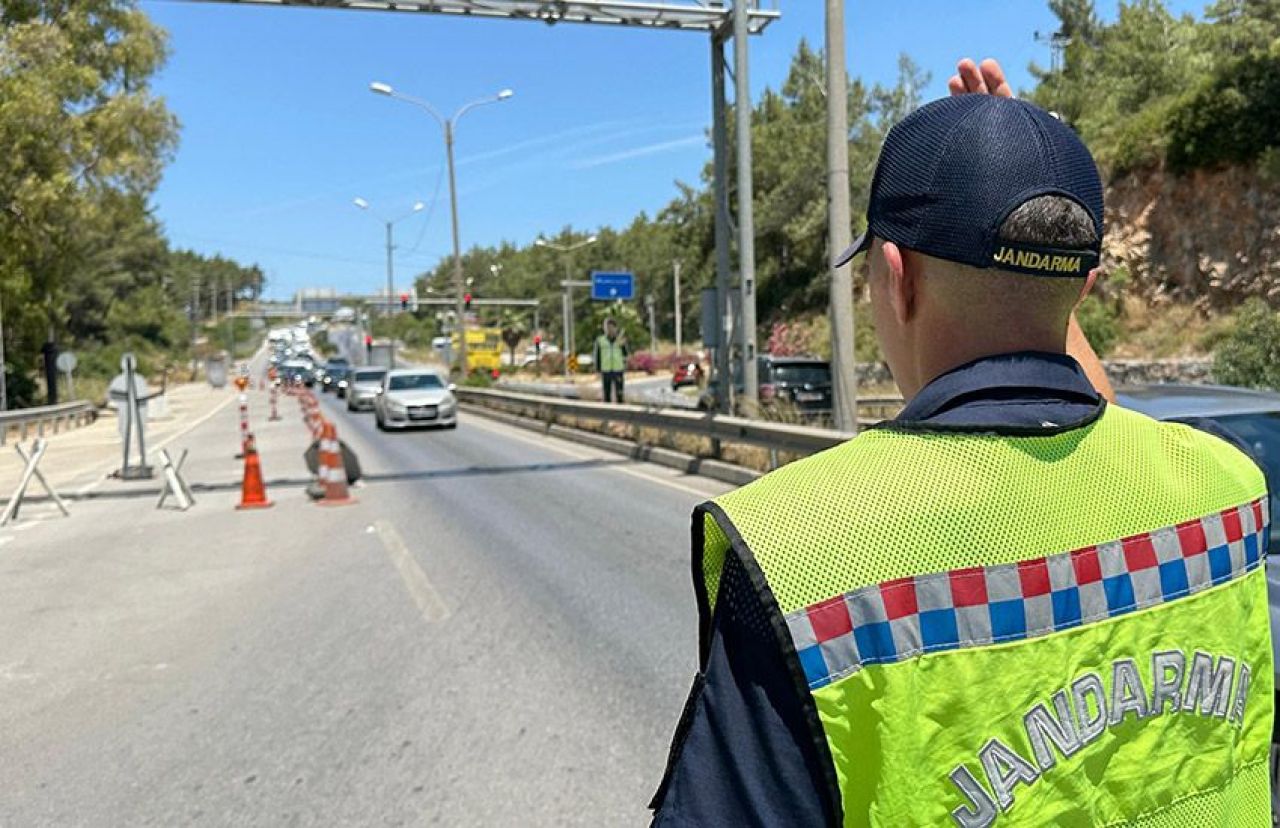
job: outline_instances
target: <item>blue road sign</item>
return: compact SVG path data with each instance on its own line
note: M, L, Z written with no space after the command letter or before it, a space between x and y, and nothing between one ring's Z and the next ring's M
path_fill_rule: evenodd
M629 300L634 298L634 275L630 272L618 272L592 271L591 276L591 299L596 300Z

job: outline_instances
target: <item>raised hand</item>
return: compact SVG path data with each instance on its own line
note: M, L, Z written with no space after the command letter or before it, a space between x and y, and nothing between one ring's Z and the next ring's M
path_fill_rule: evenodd
M958 95L971 93L988 94L1013 98L1012 90L1005 78L1003 71L996 60L988 58L976 65L971 58L964 58L957 63L957 74L949 78L948 85L951 95Z

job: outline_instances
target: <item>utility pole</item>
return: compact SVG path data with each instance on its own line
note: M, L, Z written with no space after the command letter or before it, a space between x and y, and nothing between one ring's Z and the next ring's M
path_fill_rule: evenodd
M196 355L196 350L198 326L198 318L200 306L199 292L200 284L198 276L192 278L192 297L190 327L190 344L192 369L190 381L195 383L198 373L198 363Z
M743 395L752 405L758 401L758 379L756 355L756 312L751 125L752 108L750 96L748 70L748 41L749 35L748 0L735 0L733 8L735 111L737 154L737 180L740 302L741 306L740 345L743 372Z
M458 316L459 341L458 362L462 376L466 377L468 370L468 346L466 338L466 324L464 294L466 289L463 281L458 218L454 155L454 129L452 120L446 120L444 125L449 181L452 228L453 262L453 277L456 299L456 312Z
M234 292L232 280L228 277L226 281L227 287L227 315L229 350L229 359L230 363L234 364L236 357L235 353L236 341L234 325Z
M732 304L730 298L730 230L727 183L728 165L727 132L725 98L725 65L723 40L716 36L712 36L712 74L713 108L712 130L713 144L713 183L716 277L716 300L719 329L715 354L715 374L721 386L716 405L723 414L732 411L732 397L734 393L734 380L732 376L730 331L732 327Z
M386 245L387 295L386 316L389 321L393 311L394 280L393 273L393 225L392 221L386 221ZM395 342L394 329L388 323L389 349L389 368L395 368Z
M848 154L847 77L845 55L844 0L826 0L826 60L828 232L828 258L830 263L851 244ZM831 268L830 291L830 314L833 382L834 388L833 411L835 428L844 431L857 432L857 386L853 294L851 264Z
M682 314L680 290L680 270L681 264L679 260L674 260L673 265L674 322L674 331L676 351L677 355L682 354Z
M650 340L649 350L654 350L657 341L655 319L655 302L654 295L651 293L646 296L646 303L648 315L648 324Z

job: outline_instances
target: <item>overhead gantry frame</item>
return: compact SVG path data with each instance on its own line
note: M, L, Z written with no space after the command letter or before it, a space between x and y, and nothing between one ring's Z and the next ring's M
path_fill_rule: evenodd
M730 300L731 270L731 223L728 199L728 163L725 84L725 44L734 40L733 76L736 102L747 103L735 108L736 146L739 321L736 327L744 397L753 403L759 400L756 360L756 305L748 68L747 36L761 34L769 24L781 16L777 8L761 8L761 0L678 0L423 0L187 0L191 2L211 2L290 7L437 14L468 18L607 25L669 31L703 32L710 35L712 58L712 95L713 195L715 202L715 250L718 315L722 325L716 355L716 370L725 393L719 395L722 410L727 410L734 392L728 345L733 324L733 304Z

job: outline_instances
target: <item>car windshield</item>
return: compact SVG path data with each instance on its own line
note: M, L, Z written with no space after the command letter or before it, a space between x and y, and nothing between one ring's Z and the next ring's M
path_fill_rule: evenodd
M829 367L824 364L784 364L774 364L773 373L774 381L779 383L802 384L821 384L831 382L831 375Z
M1212 418L1221 426L1239 439L1250 455L1262 468L1267 479L1270 496L1271 513L1275 515L1280 507L1280 498L1275 487L1280 484L1280 412L1259 413L1227 416ZM1280 528L1273 522L1269 546L1275 552L1280 542Z
M384 370L359 370L355 372L354 378L356 382L380 382L387 372Z
M390 377L389 386L390 390L415 390L438 389L445 387L436 374L425 373L421 374L398 375Z

